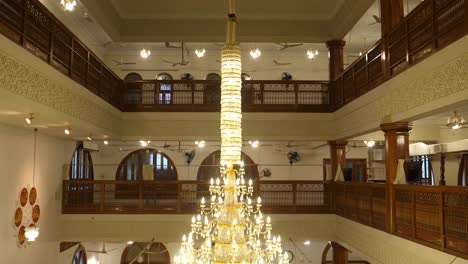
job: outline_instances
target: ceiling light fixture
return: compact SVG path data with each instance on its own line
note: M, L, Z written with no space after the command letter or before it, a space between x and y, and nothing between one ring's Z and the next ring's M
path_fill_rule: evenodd
M304 245L307 246L311 245L311 241L308 240L304 242Z
M92 141L92 138L90 134L88 137L87 135L87 139L90 141Z
M257 140L253 140L255 141L249 141L249 144L254 148L260 147L259 146L260 142Z
M257 47L255 50L251 50L250 53L251 57L254 59L256 59L260 57L262 53Z
M206 145L206 141L202 140L203 141L195 141L195 145L196 145L200 148L204 148Z
M70 135L71 133L71 128L66 128L65 127L64 132L66 135Z
M370 148L374 147L376 142L372 140L370 141L364 141L364 144L369 148Z
M61 0L60 3L61 4L63 9L66 11L70 12L73 11L77 4L75 0Z
M109 143L109 141L105 140L103 141L104 145L108 145Z
M454 112L453 116L450 116L447 121L447 127L451 128L451 129L455 130L459 129L463 127L465 122L464 118L458 115L457 111L454 111Z
M150 50L142 49L140 53L140 55L143 59L147 59L151 54L151 51Z
M134 243L134 241L131 241L131 240L126 243L129 245L135 244Z
M31 125L32 121L34 118L33 113L30 113L30 116L26 118L25 119L25 120L28 125Z
M201 58L205 56L206 52L206 50L204 49L197 49L196 48L195 53L199 59L200 58Z
M30 226L26 228L25 229L25 237L26 237L28 242L32 242L36 241L36 240L39 236L39 228L35 226Z
M308 59L312 59L311 60L315 59L318 55L318 53L319 55L318 50L309 50L308 49L307 54Z
M147 140L149 141L140 140L139 142L142 147L145 147L149 145L151 141Z

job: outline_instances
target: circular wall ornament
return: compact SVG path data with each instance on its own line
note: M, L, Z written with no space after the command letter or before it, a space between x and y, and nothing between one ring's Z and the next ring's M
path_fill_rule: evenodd
M23 226L21 226L18 231L18 244L22 246L25 244L26 240L25 231L25 227Z
M33 205L36 203L37 199L37 191L35 187L32 187L29 194L29 202L32 206Z
M28 201L28 190L25 188L24 187L21 191L20 198L20 203L23 208L27 203Z
M39 205L35 205L32 210L32 219L34 223L37 223L39 221L40 215L40 209Z
M16 210L15 215L14 222L15 220L15 226L18 227L21 225L23 217L23 212L21 208L19 206Z

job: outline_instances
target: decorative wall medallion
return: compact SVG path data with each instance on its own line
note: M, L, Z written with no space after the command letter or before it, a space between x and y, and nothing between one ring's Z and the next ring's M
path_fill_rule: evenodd
M20 195L20 203L23 208L26 204L28 200L28 192L27 188L23 188Z
M18 229L18 243L21 247L22 246L24 245L26 241L25 232L25 228L26 227L22 226Z
M32 219L34 223L37 223L40 217L40 209L39 205L35 205L32 210Z
M15 215L15 220L14 218L15 224L15 226L18 227L21 225L23 217L23 212L21 208L19 206L16 210Z
M29 199L30 205L34 205L36 203L37 197L37 189L34 187L32 187L29 194Z
M40 219L40 206L36 203L38 203L38 195L36 187L32 187L28 192L28 188L22 188L19 195L19 202L18 200L20 206L16 209L14 217L14 225L17 232L17 242L19 246L26 246L28 239L26 236L26 227L35 227Z

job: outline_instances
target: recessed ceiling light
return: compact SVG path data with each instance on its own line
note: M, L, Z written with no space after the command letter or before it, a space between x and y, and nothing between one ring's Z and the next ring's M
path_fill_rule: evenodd
M262 53L261 52L257 47L255 50L251 50L250 53L251 57L254 59L256 59L260 57Z
M150 50L142 49L140 53L140 55L143 59L147 59L151 54L151 51Z

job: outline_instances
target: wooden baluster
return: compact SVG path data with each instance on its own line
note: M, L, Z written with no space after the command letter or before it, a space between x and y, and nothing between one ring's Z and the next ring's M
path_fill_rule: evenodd
M195 97L194 99L195 95L195 86L192 80L189 85L190 85L191 91L191 101L192 107L194 106L195 102Z
M293 193L293 210L296 214L297 210L297 185L296 183L292 183Z
M264 103L264 84L263 81L260 85L260 95L261 105L265 104Z
M411 204L412 222L412 237L415 238L416 238L416 202L415 192L414 191L410 191L410 200Z
M105 204L105 189L106 185L105 183L101 183L100 186L101 186L100 193L100 207L99 212L102 213L104 212Z
M445 222L444 197L445 195L443 187L439 187L439 211L440 217L439 215L440 223L440 230L441 248L442 252L446 247L445 236Z
M182 183L178 182L177 185L177 212L180 213L182 212ZM197 182L197 190L199 186L199 185Z
M299 105L298 99L299 95L297 94L299 93L298 84L296 83L294 83L294 102L295 106L294 107L295 111L298 111L298 103Z
M141 212L143 208L143 204L144 200L143 202L144 197L143 192L143 187L142 183L143 183L140 179L137 184L138 188L138 211L140 211Z

